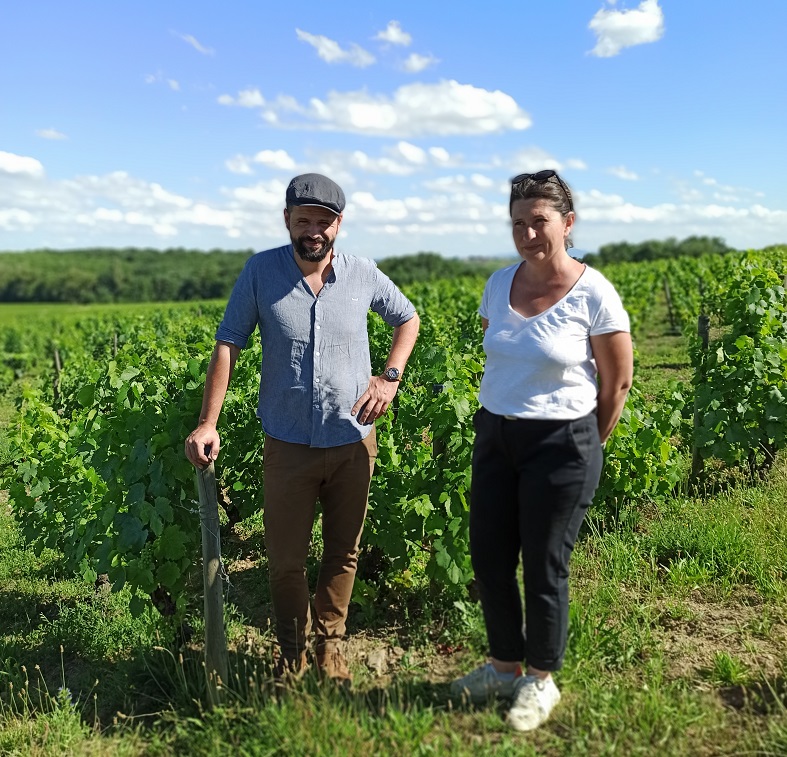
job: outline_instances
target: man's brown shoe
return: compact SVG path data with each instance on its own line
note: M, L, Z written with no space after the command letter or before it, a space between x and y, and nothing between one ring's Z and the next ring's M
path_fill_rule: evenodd
M344 686L349 687L352 682L352 677L346 660L340 648L336 646L329 646L325 648L317 651L316 656L317 667L321 676Z
M285 682L291 680L298 680L303 676L308 666L305 652L295 656L286 655L282 653L276 662L274 668L274 679L278 682Z

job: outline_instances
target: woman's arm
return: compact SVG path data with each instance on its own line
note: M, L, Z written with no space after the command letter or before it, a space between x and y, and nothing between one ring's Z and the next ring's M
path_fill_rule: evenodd
M602 444L608 439L619 419L626 400L627 394L632 385L633 371L633 351L630 333L620 331L590 337L591 347L597 367L599 383L597 414L599 433Z

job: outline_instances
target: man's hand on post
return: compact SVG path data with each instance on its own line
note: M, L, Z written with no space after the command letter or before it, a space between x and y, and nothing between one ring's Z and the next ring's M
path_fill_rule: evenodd
M220 447L220 440L215 426L207 423L199 425L187 438L185 444L185 453L190 462L197 467L204 468L217 458Z
M370 424L386 413L400 385L398 381L390 381L380 376L372 376L367 389L356 402L351 411L351 415L356 415L359 423L363 425Z

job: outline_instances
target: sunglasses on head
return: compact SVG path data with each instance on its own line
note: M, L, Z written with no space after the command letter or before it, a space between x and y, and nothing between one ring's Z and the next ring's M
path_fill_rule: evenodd
M550 169L546 169L535 173L523 173L516 176L511 179L512 186L522 183L526 181L531 181L537 183L544 183L554 177L562 188L568 201L570 210L574 210L572 198L566 185L555 170Z

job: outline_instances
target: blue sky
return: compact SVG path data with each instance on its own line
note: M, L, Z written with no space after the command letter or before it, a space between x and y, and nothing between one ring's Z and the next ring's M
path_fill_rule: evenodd
M583 0L458 3L375 3L159 2L111 3L6 3L0 13L0 249L148 246L261 250L287 241L281 213L285 186L294 174L317 170L340 182L348 198L339 248L373 259L428 250L451 256L513 254L507 212L508 179L519 172L556 168L574 190L577 205L576 248L591 251L606 243L696 234L718 236L739 249L787 242L787 44L787 4L782 0L742 3L729 0Z

